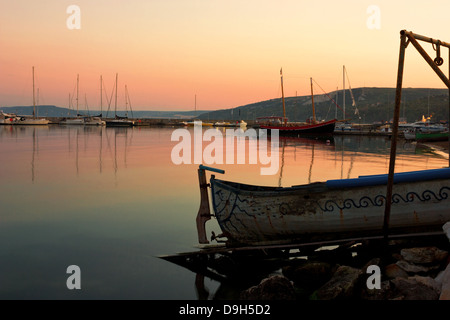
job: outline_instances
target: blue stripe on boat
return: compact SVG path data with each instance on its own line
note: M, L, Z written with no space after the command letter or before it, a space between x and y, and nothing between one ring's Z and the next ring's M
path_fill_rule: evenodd
M411 182L424 181L428 180L441 179L450 179L450 168L443 168L441 169L435 169L398 173L394 173L394 183ZM330 180L326 181L327 187L334 188L354 187L371 186L387 184L388 178L388 174L380 174L382 175L361 176L357 178L351 179L346 179Z

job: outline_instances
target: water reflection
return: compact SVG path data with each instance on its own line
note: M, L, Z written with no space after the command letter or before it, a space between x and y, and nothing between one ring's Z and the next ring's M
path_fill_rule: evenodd
M199 203L199 193L197 171L198 163L175 165L171 159L171 151L177 142L171 141L171 135L175 128L154 128L146 127L118 128L112 127L0 126L0 193L5 201L0 212L0 242L9 244L0 248L0 260L8 263L0 264L0 298L61 298L72 297L65 287L65 267L78 263L83 273L83 290L76 298L95 298L192 299L230 296L237 283L248 285L257 266L249 271L247 280L231 275L224 276L194 272L154 257L164 254L191 251L197 242L195 220ZM279 151L279 171L274 175L262 176L260 172L261 164L211 164L226 171L223 179L251 184L275 186L288 186L362 175L388 173L390 140L380 137L360 137L336 136L326 139L280 138ZM446 159L427 153L413 145L399 143L397 171L403 171L438 168L448 165ZM214 219L206 224L208 235L213 231L220 233ZM219 267L228 261L222 260Z

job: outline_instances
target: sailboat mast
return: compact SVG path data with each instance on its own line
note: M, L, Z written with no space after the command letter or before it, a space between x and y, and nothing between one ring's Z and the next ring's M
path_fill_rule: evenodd
M313 82L312 78L310 78L311 86L311 95L312 103L313 119L313 124L317 123L316 122L315 108L314 103L314 99L313 86Z
M345 64L343 67L343 118L344 120L346 116L345 111Z
M281 83L282 100L283 112L283 119L285 126L286 124L286 118L285 103L284 94L283 81L282 68L280 69Z
M33 118L37 117L36 116L35 109L36 108L35 101L35 90L34 73L34 65L32 68L32 72L33 88Z
M126 111L125 115L128 116L128 98L127 89L127 85L125 85L125 95L126 107Z
M101 117L102 115L102 74L100 77L100 99L101 113Z
M79 74L77 74L77 94L76 101L77 111L77 115L76 115L78 118L79 110Z
M118 86L117 88L118 79L118 75L116 72L116 83L115 88L116 86L115 91L115 116L117 116L117 90Z

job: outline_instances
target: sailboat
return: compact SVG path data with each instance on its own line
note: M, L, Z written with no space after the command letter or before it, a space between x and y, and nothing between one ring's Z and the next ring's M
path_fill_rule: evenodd
M30 118L22 116L16 117L14 121L10 121L15 125L48 125L50 121L48 119L42 118L37 118L37 112L35 94L34 70L34 65L32 68L33 88L33 113L32 118Z
M283 83L283 78L282 69L280 70L281 82L282 101L283 111L283 117L262 117L258 118L258 122L264 122L259 126L263 129L270 129L279 130L279 135L289 135L312 134L330 134L334 132L335 127L337 120L335 119L327 121L317 121L315 115L314 99L312 77L311 80L311 88L312 110L313 114L312 118L305 123L289 123L286 116Z
M91 116L85 117L85 124L88 125L106 125L106 122L102 120L102 85L103 81L102 80L102 76L100 76L100 101L101 111L100 115L96 116Z
M191 126L201 126L210 127L214 126L214 123L204 122L200 120L196 120L188 122L187 121L186 125ZM195 94L194 109L195 115L196 113L196 103L197 99Z
M350 124L351 118L345 118L347 117L346 110L345 88L346 78L347 76L349 91L351 96L352 102L352 107L355 107L354 114L358 115L359 119L361 119L352 90L349 79L346 69L345 64L343 67L343 87L342 91L343 101L343 120L339 120L340 124L336 126L335 131L338 132L347 131L351 131L360 130L358 129L353 127L351 123ZM337 114L337 109L336 112Z
M118 74L116 74L115 93L115 115L114 119L107 119L106 122L106 126L114 126L127 127L134 126L134 121L128 119L128 116L122 117L117 115L117 90ZM126 96L126 99L128 102L127 98Z
M79 96L78 98L79 92L79 76L77 73L77 84L76 89L77 93L76 100L77 115L76 118L67 118L61 121L60 124L67 125L84 125L85 123L84 118L81 118L79 115ZM69 99L69 109L70 107L70 97Z

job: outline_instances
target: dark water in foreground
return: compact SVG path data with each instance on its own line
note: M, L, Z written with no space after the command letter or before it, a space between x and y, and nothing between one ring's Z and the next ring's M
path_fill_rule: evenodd
M156 256L194 250L197 240L195 220L199 204L197 164L175 165L171 159L172 148L178 143L170 141L174 128L135 127L131 128L65 127L59 126L37 127L2 126L0 132L0 299L199 299L195 286L195 274ZM362 175L388 173L390 141L383 137L358 137L336 136L330 142L304 139L281 140L279 150L279 169L276 175L260 176L261 165L240 164L212 165L227 170L224 179L253 184L289 186L330 179L350 178ZM447 159L416 149L415 145L399 143L396 171L404 171L447 167ZM69 290L65 284L70 275L66 271L70 265L78 265L81 271L81 290ZM221 284L206 277L205 283L210 299ZM215 220L207 222L207 231L218 230Z

